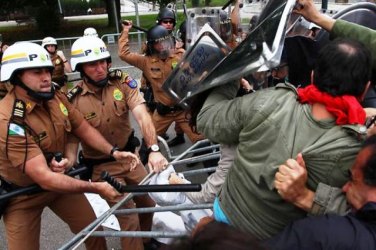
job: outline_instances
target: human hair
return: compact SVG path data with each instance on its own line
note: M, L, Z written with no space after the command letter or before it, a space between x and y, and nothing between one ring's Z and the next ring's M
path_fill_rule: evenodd
M371 53L365 46L358 42L347 38L339 38L329 43L320 50L314 70L314 79L313 83L320 91L325 92L333 96L351 95L358 97L364 92L367 83L371 77Z
M369 157L366 161L363 167L364 182L368 185L371 186L375 186L376 188L376 135L374 135L370 137L364 142L362 149L368 148L372 151Z
M213 221L204 226L201 230L196 233L191 237L187 237L178 240L162 249L165 250L215 250L221 249L242 250L260 250L264 249L255 237L247 233L241 231L227 224L215 221Z
M197 133L197 117L199 113L202 108L204 103L212 90L213 89L209 89L205 91L201 93L200 93L191 99L189 102L190 109L188 110L188 114L187 119L188 117L188 122L192 130L192 131Z

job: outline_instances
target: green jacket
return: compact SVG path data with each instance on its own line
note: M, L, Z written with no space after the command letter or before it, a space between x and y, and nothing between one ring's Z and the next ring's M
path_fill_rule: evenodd
M376 31L366 27L346 21L342 20L336 20L336 21L330 34L330 38L343 37L350 38L358 41L364 44L371 52L373 69L376 70Z
M306 216L305 212L282 200L274 188L274 176L280 164L302 152L308 172L308 185L311 190L316 190L318 183L322 182L331 186L341 187L348 180L348 170L351 166L360 148L360 131L365 131L365 126L335 126L335 120L317 121L311 116L311 106L307 104L303 105L298 102L296 90L291 84L280 84L273 88L262 90L252 94L230 100L235 94L237 87L233 84L227 84L213 90L207 99L198 117L198 130L211 140L219 143L230 144L238 144L235 159L219 195L220 205L232 225L250 233L261 239L267 238L282 230L289 222Z

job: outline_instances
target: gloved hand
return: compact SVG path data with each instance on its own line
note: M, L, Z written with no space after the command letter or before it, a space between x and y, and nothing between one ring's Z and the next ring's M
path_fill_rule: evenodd
M63 52L64 51L59 50L56 52L57 54L62 60L64 62L67 60Z

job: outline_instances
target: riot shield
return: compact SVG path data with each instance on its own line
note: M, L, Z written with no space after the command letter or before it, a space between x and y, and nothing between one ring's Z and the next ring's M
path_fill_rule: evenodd
M220 34L220 18L219 16L221 8L196 8L188 11L187 24L186 45L187 49L192 46L199 36L200 31L205 24L209 24L210 27L218 34Z
M283 48L283 43L285 36L287 20L289 18L296 1L294 0L270 0L260 15L260 19L258 24L242 43L237 46L231 53L212 70L205 79L198 83L198 85L203 86L209 85L212 87L220 85L233 80L239 79L246 75L256 71L264 71L277 66L279 63ZM193 92L192 95L197 94Z
M199 37L194 45L185 53L184 57L175 68L163 85L163 89L179 102L182 107L187 107L190 105L185 101L191 94L191 92L203 91L206 89L196 84L204 78L211 69L230 52L230 48L223 42L217 33L213 30L209 24L205 24L198 35Z
M371 3L355 3L332 16L335 19L340 19L359 24L375 30L376 30L376 5ZM329 40L329 33L323 30L321 30L318 34L316 38L319 43L320 47L324 46Z
M176 80L176 75L170 76L165 84L164 88L178 100L185 100L208 89L242 77L256 71L264 71L277 66L279 63L283 48L283 44L285 36L287 21L297 0L270 0L260 15L259 21L257 25L242 43L241 43L214 67L208 64L201 64L205 67L199 77L189 78L185 78L185 82L179 82L171 83L173 76ZM191 59L186 56L180 64L181 71L190 64ZM223 50L209 45L210 50L220 52ZM192 53L189 49L190 56L193 57L197 52ZM213 64L219 57L210 60ZM218 44L214 40L212 44ZM206 60L200 59L201 62ZM197 50L200 48L195 46ZM213 54L210 58L214 57Z

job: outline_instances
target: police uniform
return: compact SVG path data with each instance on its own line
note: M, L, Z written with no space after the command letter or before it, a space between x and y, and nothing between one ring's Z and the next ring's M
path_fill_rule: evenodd
M118 75L113 75L106 86L99 92L94 92L89 83L82 81L69 93L80 91L72 97L68 94L74 106L80 110L86 120L102 134L104 138L112 144L117 145L120 149L124 149L132 132L132 129L128 112L138 105L142 105L146 102L138 90L137 82L125 73ZM120 182L124 184L136 185L140 183L147 174L146 170L142 164L138 165L135 170L129 172L130 166L110 159L105 155L93 149L83 142L82 143L84 161L92 162L94 166L93 170L92 179L96 181L100 180L100 175L103 171L107 171L112 176ZM120 223L122 231L151 231L153 213L141 214L116 215ZM142 238L133 238L125 237L121 239L123 249L143 249ZM156 203L147 195L133 197L137 207L154 207ZM134 201L129 201L123 208L135 208ZM109 202L110 206L115 204Z
M47 155L54 152L63 152L67 141L68 133L79 126L84 119L79 111L73 108L65 98L58 93L50 101L37 103L26 94L15 94L13 88L0 102L0 176L14 187L25 187L36 183L16 166L24 166L25 162L41 154ZM63 194L52 192L43 192L38 194L26 195L20 195L11 199L4 213L4 219L9 249L39 249L39 243L41 216L44 208L48 207L68 224L73 233L77 233L93 221L96 217L87 200L83 194ZM106 249L106 244L104 238L91 238L86 241L87 249Z
M54 66L54 69L52 75L52 81L57 83L61 86L64 86L65 84L65 77L64 64L66 61L64 62L60 56L55 53L51 56L51 60Z
M129 46L128 32L124 30L119 38L119 55L121 59L134 66L142 70L144 75L152 87L155 100L157 104L157 109L153 114L152 118L158 135L163 135L174 121L184 132L190 139L193 142L203 139L202 135L193 132L188 123L188 119L186 117L187 112L183 110L178 106L176 105L176 101L171 98L162 88L164 82L181 59L185 51L182 49L178 49L165 60L161 60L156 56L144 56L137 53L131 53ZM162 115L158 109L158 105L166 110Z

